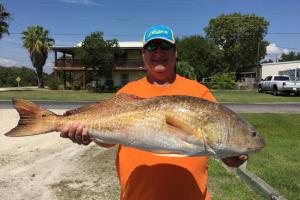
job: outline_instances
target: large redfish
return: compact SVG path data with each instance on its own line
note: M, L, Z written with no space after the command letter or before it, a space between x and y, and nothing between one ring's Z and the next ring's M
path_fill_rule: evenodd
M254 152L264 147L264 141L250 124L244 120L237 114L229 109L219 104L198 98L187 96L162 96L145 99L130 95L121 94L109 100L102 102L89 105L73 110L68 111L66 115L58 115L39 106L31 102L19 99L13 99L13 103L19 114L20 118L18 125L6 134L6 136L26 136L51 132L57 130L67 124L74 122L79 122L85 125L91 138L104 143L113 144L121 144L127 146L131 146L158 154L187 156L214 156L220 158L239 155Z

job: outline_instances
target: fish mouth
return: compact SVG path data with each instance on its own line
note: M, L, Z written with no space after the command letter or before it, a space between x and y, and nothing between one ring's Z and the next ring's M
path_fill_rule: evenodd
M255 153L260 151L264 148L262 147L258 147L254 148L247 148L245 151L245 153Z
M259 151L263 149L265 146L265 142L262 140L259 144L254 147L248 148L246 148L246 152L250 153L254 153Z

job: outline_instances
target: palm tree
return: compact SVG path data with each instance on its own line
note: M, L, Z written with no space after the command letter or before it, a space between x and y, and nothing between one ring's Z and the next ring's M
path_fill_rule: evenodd
M1 2L0 5L0 39L1 39L4 33L9 34L9 33L8 29L9 25L7 21L10 19L11 19L11 17L10 13L6 12L6 10L3 4Z
M35 68L37 73L38 85L39 88L44 88L43 75L43 67L45 64L48 56L48 52L49 52L54 43L54 39L51 38L47 35L49 35L49 31L48 30L44 30L42 26L35 25L27 27L27 30L22 32L23 46L24 47L28 50L32 64Z

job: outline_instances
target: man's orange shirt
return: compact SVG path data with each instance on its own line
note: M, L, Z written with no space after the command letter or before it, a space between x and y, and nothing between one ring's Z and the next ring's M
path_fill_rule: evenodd
M207 190L206 186L208 175L208 157L168 157L160 156L147 152L133 148L120 145L116 161L117 171L119 176L121 187L121 200L191 200L211 199ZM154 85L148 82L146 77L128 84L118 91L118 94L123 93L135 95L143 98L147 98L155 96L172 95L185 95L199 97L215 102L216 100L206 87L195 81L176 75L175 81L171 84L165 87Z

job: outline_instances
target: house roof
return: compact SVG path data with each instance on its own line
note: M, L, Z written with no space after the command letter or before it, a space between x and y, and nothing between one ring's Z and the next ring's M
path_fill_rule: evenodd
M297 61L287 61L283 62L269 63L263 63L260 65L265 66L271 65L269 66L278 65L286 64L299 63L300 65L300 60L295 60Z
M73 52L74 47L60 46L54 46L50 48L53 50L55 50L59 52L65 52L70 54L74 53Z
M141 41L119 41L118 43L120 48L125 49L141 49L143 46L143 42ZM82 44L82 42L79 43L73 46L53 46L52 49L60 52L64 52L72 54L74 47L80 47Z
M143 42L141 41L125 41L121 42L120 40L119 45L119 47L124 48L142 48L143 46Z

